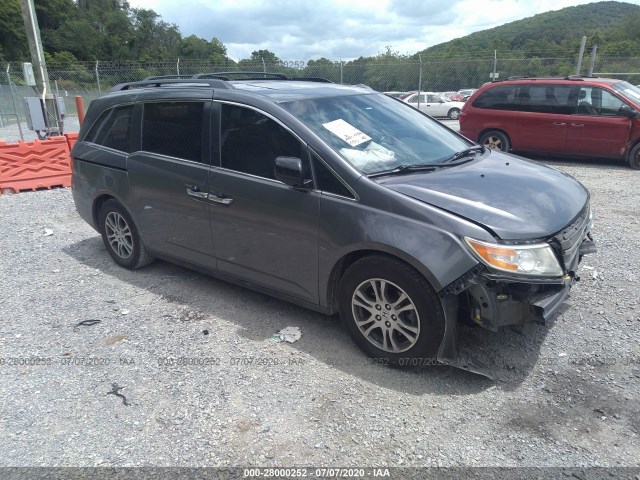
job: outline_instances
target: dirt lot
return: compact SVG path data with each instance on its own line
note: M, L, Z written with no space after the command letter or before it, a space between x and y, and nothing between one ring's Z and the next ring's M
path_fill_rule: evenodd
M109 257L98 234L77 216L69 189L0 196L1 282L0 312L0 466L573 466L639 466L640 458L640 203L640 172L602 162L582 163L548 162L577 177L591 190L596 217L594 235L601 252L584 260L579 281L557 319L546 325L532 325L523 335L507 330L496 333L464 328L465 342L494 361L499 380L493 380L441 366L413 373L378 366L358 351L336 317L326 317L162 261L134 273L117 267ZM272 336L286 326L300 327L303 336L294 344L279 342Z

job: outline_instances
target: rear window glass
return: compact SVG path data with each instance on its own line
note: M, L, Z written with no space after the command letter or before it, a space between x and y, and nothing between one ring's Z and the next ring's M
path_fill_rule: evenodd
M133 114L133 105L127 105L106 110L98 119L84 138L84 141L90 142L127 153L131 153L131 126Z
M513 85L501 85L489 89L481 93L475 100L472 105L474 108L504 110L518 110L519 108L516 101L519 86Z
M145 103L143 113L142 147L145 151L198 162L202 161L203 116L204 102L159 102L157 103Z

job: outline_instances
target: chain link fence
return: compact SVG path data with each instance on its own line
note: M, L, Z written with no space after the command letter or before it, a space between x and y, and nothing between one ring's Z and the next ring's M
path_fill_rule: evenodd
M79 62L62 65L49 64L48 70L51 87L64 101L66 113L64 129L69 132L78 130L75 96L82 96L86 107L94 99L120 83L141 80L146 77L165 75L193 75L199 73L218 73L226 71L245 71L279 73L292 77L320 77L342 84L365 84L378 91L455 91L465 88L476 88L491 80L495 68L499 80L515 76L565 76L575 74L578 55L562 57L532 57L519 52L498 52L497 58L432 57L415 60L404 57L383 56L346 62L325 60L264 62L252 63L244 60L230 66L218 65L205 61L142 62L120 61ZM24 97L39 96L34 89L25 85L21 63L11 63L0 74L0 141L33 140L35 133L27 129ZM597 58L593 73L640 83L640 58L602 57ZM587 74L589 60L586 54L581 74Z

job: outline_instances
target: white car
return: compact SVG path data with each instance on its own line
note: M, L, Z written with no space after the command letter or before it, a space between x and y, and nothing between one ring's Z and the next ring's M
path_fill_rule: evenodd
M434 92L422 92L411 94L402 100L423 112L435 117L447 117L450 119L455 120L459 118L460 112L464 104L463 102L450 101L444 97Z

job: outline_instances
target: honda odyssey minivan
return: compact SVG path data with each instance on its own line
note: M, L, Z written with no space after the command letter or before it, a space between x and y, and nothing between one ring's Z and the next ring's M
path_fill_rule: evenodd
M457 322L467 320L490 330L532 322L542 322L554 315L578 277L578 265L583 256L596 250L591 238L592 216L588 191L577 180L562 172L475 144L407 104L363 86L338 85L319 79L296 79L261 73L202 74L192 78L155 78L119 85L91 103L72 153L73 194L78 213L101 234L107 251L116 263L128 269L142 268L156 258L168 260L327 314L339 313L354 341L371 356L402 367L438 361L478 372L477 366L457 353Z

